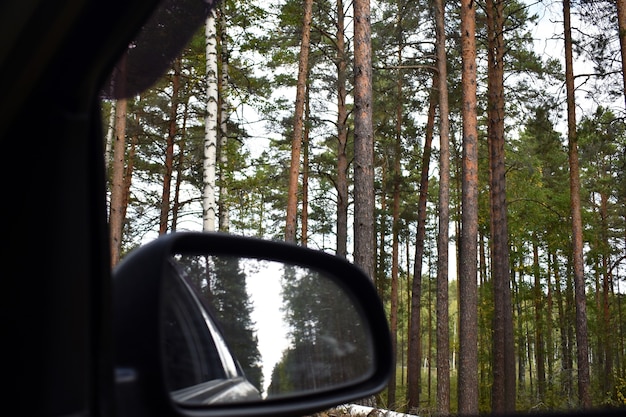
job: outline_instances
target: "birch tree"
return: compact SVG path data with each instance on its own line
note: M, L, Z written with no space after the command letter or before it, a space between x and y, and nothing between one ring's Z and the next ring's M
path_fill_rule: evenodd
M115 109L115 133L113 145L112 180L111 181L111 194L109 212L110 242L111 258L111 267L115 266L120 261L124 215L123 203L124 197L124 172L125 150L126 121L127 103L127 99L124 98L117 101Z
M221 72L218 84L218 92L220 115L219 119L220 133L218 146L218 150L220 162L219 171L219 178L220 182L218 206L219 228L220 231L227 232L230 226L229 209L227 201L226 172L228 161L228 151L227 153L228 137L229 103L227 99L228 95L229 77L228 73L229 69L229 54L227 40L227 28L224 10L224 2L216 8L219 15L219 23L218 27L219 33L217 38L220 43L221 51L220 58L221 68Z
M160 236L168 231L168 222L170 210L170 200L174 158L174 149L175 139L178 133L177 123L179 99L181 62L179 57L174 62L172 67L173 71L171 82L172 95L171 100L169 113L168 128L166 142L164 171L162 185L162 192L160 213L159 232Z
M216 168L217 146L218 122L218 96L217 21L216 8L213 8L206 19L205 28L206 56L206 86L207 90L205 124L204 154L203 163L203 231L215 231L216 201Z

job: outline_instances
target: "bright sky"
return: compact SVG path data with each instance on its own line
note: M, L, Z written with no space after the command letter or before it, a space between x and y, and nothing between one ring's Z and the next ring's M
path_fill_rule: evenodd
M247 289L253 306L252 319L256 325L259 348L262 358L264 382L264 392L266 393L271 380L271 374L274 367L280 360L283 352L288 347L287 336L288 328L283 321L281 289L280 280L282 273L282 268L281 264L273 262L254 263L261 267L256 272L251 268L247 272Z

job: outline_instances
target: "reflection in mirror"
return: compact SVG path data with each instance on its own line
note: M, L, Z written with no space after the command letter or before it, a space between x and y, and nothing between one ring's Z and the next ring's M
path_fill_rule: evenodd
M251 399L256 400L260 399L260 392L245 378L213 320L204 308L189 284L183 278L184 274L173 262L168 265L164 279L164 291L165 297L161 324L163 337L162 348L166 380L172 396L176 401L208 404L239 401Z
M333 389L368 378L374 370L372 341L352 300L332 278L309 268L263 260L222 256L185 256L176 256L177 275L194 290L197 302L205 305L203 323L196 331L205 333L187 337L187 345L201 344L190 349L200 362L199 369L188 369L189 373L203 372L207 375L222 375L215 379L235 392L242 390L242 381L255 387L263 399ZM191 375L177 375L168 383L175 401L190 403L206 403L213 402L216 389L206 390L206 386L215 386L215 381L200 380ZM179 357L183 352L174 352L166 347L165 369L179 362L192 359ZM225 342L223 347L233 355L221 353L219 362L210 357L210 345L220 345L221 334ZM244 398L257 400L259 396L230 394L220 396L220 402L240 401ZM181 389L188 391L205 390L203 395L181 396ZM230 372L225 357L234 357L236 370ZM182 295L172 291L167 293L167 298L178 298ZM180 379L190 381L185 389L179 383ZM177 305L179 301L168 300L164 305ZM189 324L177 323L182 328Z

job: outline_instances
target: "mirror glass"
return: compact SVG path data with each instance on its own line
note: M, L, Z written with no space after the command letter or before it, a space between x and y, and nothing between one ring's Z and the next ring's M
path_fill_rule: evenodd
M374 370L372 342L352 299L332 277L306 267L263 260L225 256L178 256L172 257L170 277L165 280L164 309L162 329L164 364L168 386L175 401L187 404L201 404L267 400L272 398L334 389L369 378Z

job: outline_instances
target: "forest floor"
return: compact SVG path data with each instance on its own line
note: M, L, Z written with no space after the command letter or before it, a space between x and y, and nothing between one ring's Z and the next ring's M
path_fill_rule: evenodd
M420 417L412 414L408 414L387 410L352 404L349 404L340 406L314 414L308 417Z

